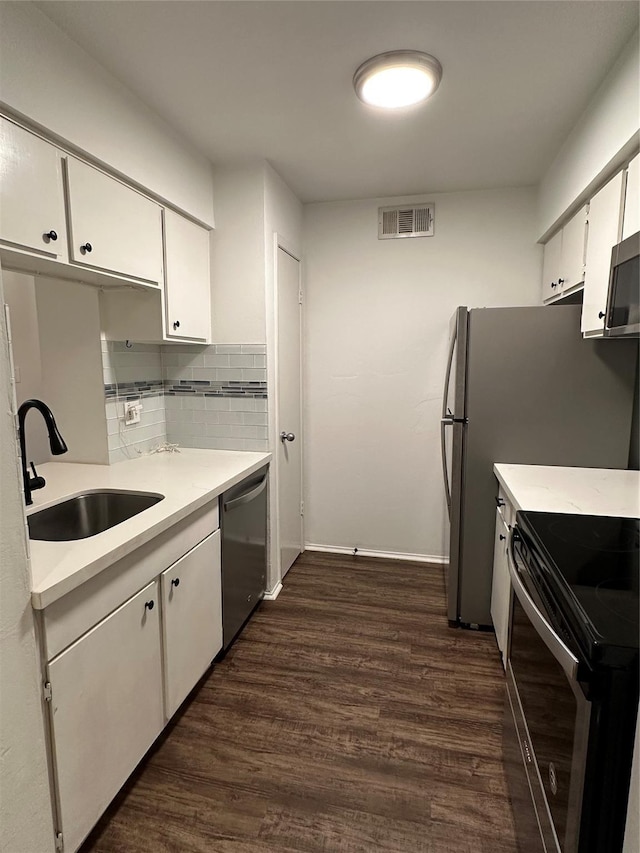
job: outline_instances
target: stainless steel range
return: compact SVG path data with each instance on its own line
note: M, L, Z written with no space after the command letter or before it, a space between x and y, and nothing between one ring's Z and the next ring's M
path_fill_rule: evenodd
M524 853L618 853L622 851L638 702L639 586L639 520L633 519L527 512L518 512L509 550L512 596L505 715L505 758L520 850Z

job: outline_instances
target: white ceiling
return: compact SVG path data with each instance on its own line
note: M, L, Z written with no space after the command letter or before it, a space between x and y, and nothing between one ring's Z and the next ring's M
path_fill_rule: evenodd
M64 0L49 0L36 4L55 23L218 165L265 157L304 202L537 184L566 136L638 24L637 2L558 0L496 2L453 0L288 0L225 0L161 0ZM376 53L399 48L419 49L435 55L445 68L440 88L428 104L385 115L358 102L350 83L357 65Z

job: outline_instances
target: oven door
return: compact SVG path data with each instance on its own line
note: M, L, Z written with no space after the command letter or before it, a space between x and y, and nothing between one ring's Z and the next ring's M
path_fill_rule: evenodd
M579 660L552 625L548 610L532 581L526 565L519 561L513 546L517 531L512 534L509 550L509 569L512 585L511 619L507 676L507 726L505 732L505 758L513 803L519 846L522 851L577 853L591 707L578 680ZM531 838L531 827L537 823L538 838ZM522 793L528 789L530 800ZM519 751L519 762L513 760Z

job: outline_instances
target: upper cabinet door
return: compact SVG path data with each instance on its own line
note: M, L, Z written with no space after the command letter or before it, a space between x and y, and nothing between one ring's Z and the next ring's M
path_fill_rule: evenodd
M542 301L548 301L559 295L560 289L558 284L560 273L562 242L562 230L559 230L544 246L542 284Z
M578 285L583 283L585 271L585 259L587 224L587 207L583 206L563 227L562 238L562 246L559 288L564 292Z
M113 178L82 162L70 157L67 163L68 197L70 228L70 258L75 263L152 283L161 283L163 279L162 223L160 206Z
M165 290L166 306L166 333L169 338L184 338L209 340L211 327L210 300L209 231L173 212L165 209L164 220L165 232L166 282Z
M0 120L0 240L11 248L26 250L51 259L67 261L67 242L60 152L52 145L1 117Z
M622 232L622 241L640 230L640 153L629 164L627 171L626 188Z
M584 297L582 315L582 334L598 335L603 333L604 327L612 248L620 240L621 210L623 199L623 186L624 172L620 171L590 200L588 219L588 233L586 257Z

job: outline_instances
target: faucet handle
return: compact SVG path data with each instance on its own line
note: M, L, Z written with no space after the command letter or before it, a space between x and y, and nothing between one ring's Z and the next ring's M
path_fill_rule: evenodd
M37 472L33 461L29 463L33 473L33 477L30 477L30 487L31 491L43 488L46 484L44 477L40 476Z

